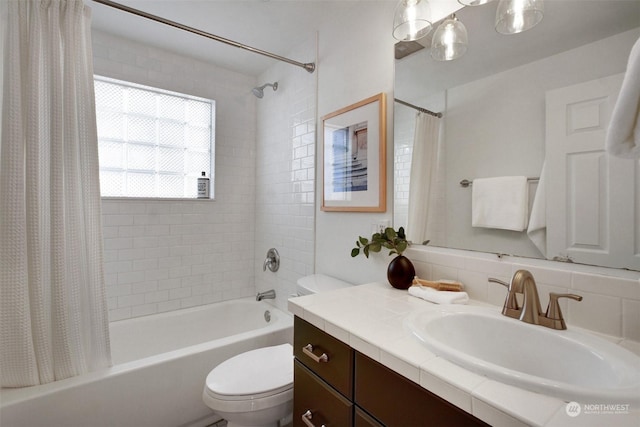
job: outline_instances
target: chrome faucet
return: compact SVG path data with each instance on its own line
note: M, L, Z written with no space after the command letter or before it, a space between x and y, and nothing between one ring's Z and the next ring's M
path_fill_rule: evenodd
M566 329L566 324L564 320L558 303L558 299L563 297L581 301L583 297L573 294L564 294L550 293L549 303L546 312L542 313L536 284L532 274L526 270L517 270L511 280L510 284L494 278L488 278L489 282L498 283L508 288L507 296L501 313L505 316L515 318L530 324L540 325L554 329L558 329L562 330ZM522 307L518 302L516 294L523 294Z
M276 294L275 290L272 289L267 291L261 292L256 295L256 301L260 301L264 299L274 299L276 298Z

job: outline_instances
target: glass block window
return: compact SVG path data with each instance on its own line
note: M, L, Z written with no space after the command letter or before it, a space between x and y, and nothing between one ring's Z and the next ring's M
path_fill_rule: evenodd
M106 197L174 198L197 198L197 179L203 171L210 180L210 197L213 198L213 181L215 118L215 101L116 80L95 76L95 89L99 152L101 196Z

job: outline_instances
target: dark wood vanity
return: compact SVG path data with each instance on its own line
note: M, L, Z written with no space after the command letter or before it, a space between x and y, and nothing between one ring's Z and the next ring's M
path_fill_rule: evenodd
M488 426L485 423L437 396L399 374L359 352L304 320L296 316L294 322L294 398L293 425L303 427L338 426L342 427L393 426L403 427L416 426Z

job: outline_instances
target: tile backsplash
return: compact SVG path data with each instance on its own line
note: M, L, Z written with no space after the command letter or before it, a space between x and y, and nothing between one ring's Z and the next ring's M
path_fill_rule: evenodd
M489 276L508 282L517 270L526 269L532 273L537 283L542 309L547 306L549 292L572 293L583 296L583 300L579 302L565 299L560 300L561 309L567 324L586 329L602 334L634 341L640 341L640 272L588 266L506 256L499 258L493 254L432 247L412 247L405 253L415 265L417 275L430 280L445 279L457 280L463 283L471 298L492 304L502 306L506 295L506 289L501 285L488 282Z

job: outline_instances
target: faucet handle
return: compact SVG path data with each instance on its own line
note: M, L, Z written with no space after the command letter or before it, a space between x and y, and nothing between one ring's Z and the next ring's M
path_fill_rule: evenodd
M549 303L546 312L545 317L550 320L556 325L553 329L566 329L566 324L563 317L558 301L561 298L569 298L578 301L582 301L583 297L579 295L573 294L561 294L553 292L549 294Z
M497 283L502 285L508 288L509 288L510 284L499 279L490 277L489 279L488 277L488 281L493 283Z
M508 290L508 292L503 309L503 314L508 310L518 310L520 309L514 292L512 292L511 285L508 283L498 279L490 277L488 280L490 282L499 284L505 286Z

